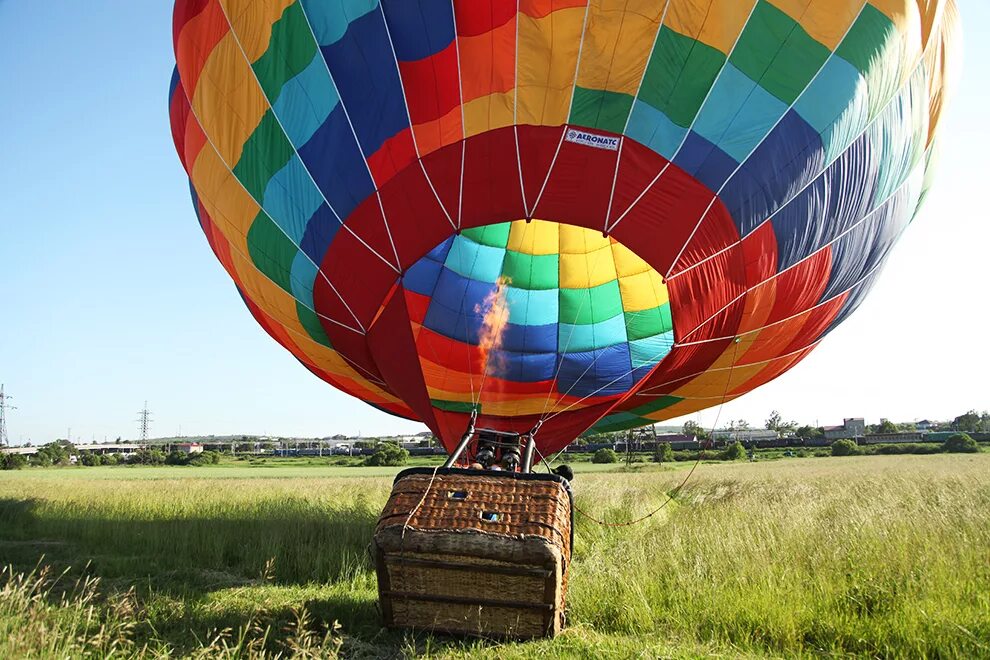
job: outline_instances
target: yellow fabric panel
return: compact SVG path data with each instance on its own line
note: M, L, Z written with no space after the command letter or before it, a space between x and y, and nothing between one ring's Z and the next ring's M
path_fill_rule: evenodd
M220 0L230 24L250 62L256 62L268 48L273 24L279 20L287 7L296 0L267 0L263 3L256 0Z
M529 224L522 220L511 222L507 249L515 252L533 255L550 255L558 253L559 245L559 232L557 223L534 219Z
M588 16L577 84L585 89L604 90L636 96L650 53L650 47L656 38L665 3L652 0L592 0Z
M740 34L747 19L755 5L756 0L671 0L664 25L683 35L691 37L724 53L728 54Z
M667 303L669 299L666 287L662 283L662 279L658 272L650 270L639 274L621 277L619 281L620 294L622 299L623 310L627 312L641 311L654 308Z
M716 404L720 401L725 392L735 390L757 375L764 368L765 364L742 366L738 365L732 369L709 370L671 392L671 396L683 398L701 398L716 399ZM711 400L708 405L712 405Z
M208 58L192 99L192 107L205 133L216 147L225 163L232 168L239 162L244 144L257 127L268 106L250 67L244 58L232 34L227 33Z
M901 36L900 63L900 80L905 80L917 66L923 50L922 39L923 23L918 4L915 0L869 0L871 5L889 17L896 26Z
M513 106L514 92L492 94L469 101L463 104L464 116L464 137L470 137L494 129L513 125Z
M200 152L189 173L200 201L221 232L230 244L233 251L247 254L246 236L251 224L259 212L259 207L233 175L221 161L216 151L206 144Z
M238 277L245 294L250 299L281 325L298 334L304 334L305 332L298 320L296 309L296 300L261 273L246 254L231 250L231 259L237 271Z
M645 418L657 421L662 421L686 415L706 409L713 405L711 399L685 399L662 409L644 416ZM730 395L725 398L725 403L738 397ZM717 400L721 402L721 397Z
M958 74L959 67L947 68L946 61L959 61L961 55L958 51L960 41L956 39L958 27L958 17L954 3L948 3L939 19L939 23L935 26L936 32L931 38L937 41L929 45L926 52L926 67L929 73L928 79L929 93L929 132L925 147L930 146L935 136L946 99L946 95L951 93L955 85L955 78Z
M600 285L616 279L616 273L610 247L607 245L591 252L583 254L566 253L562 251L559 257L559 287L570 289L584 289Z
M517 123L536 125L561 125L566 123L573 91L573 86L586 9L577 7L554 11L542 18L535 19L522 13L518 14L517 103Z
M812 0L769 0L770 3L796 21L812 38L834 51L860 11L864 0L836 0L832 2L816 2Z
M559 224L559 253L564 254L586 254L592 252L596 252L605 248L610 248L612 242L610 238L604 236L599 232L575 225ZM607 258L611 263L612 257L608 254Z
M631 250L622 244L613 240L611 245L617 276L621 278L642 273L648 272L653 270L651 266Z

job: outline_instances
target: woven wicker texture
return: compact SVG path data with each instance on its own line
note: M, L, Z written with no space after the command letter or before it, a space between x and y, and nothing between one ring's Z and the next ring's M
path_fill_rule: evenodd
M562 625L567 573L571 552L571 496L557 480L521 479L488 473L400 474L376 528L374 542L382 608L387 626L421 628L485 636L524 638L555 635Z

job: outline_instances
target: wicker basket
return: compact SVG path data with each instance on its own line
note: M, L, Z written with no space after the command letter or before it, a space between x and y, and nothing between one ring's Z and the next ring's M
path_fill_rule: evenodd
M382 613L387 626L506 638L553 637L562 626L572 535L571 493L565 480L555 475L503 473L458 469L413 468L400 472L376 529L373 544Z

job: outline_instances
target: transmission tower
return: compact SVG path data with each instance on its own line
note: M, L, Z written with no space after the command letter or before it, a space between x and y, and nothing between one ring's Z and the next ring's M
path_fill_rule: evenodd
M148 408L147 402L146 400L143 409L138 412L139 417L138 418L140 437L141 442L147 441L150 428L150 424L152 420L151 413Z
M8 401L14 397L5 394L3 384L0 384L0 449L9 448L9 442L6 421L6 411L10 409L15 409L16 407L9 404Z

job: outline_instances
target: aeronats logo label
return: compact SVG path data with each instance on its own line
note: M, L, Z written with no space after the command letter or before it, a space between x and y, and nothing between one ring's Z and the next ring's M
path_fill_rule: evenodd
M616 151L618 150L620 138L611 136L606 136L568 128L565 139L570 142L601 149Z

